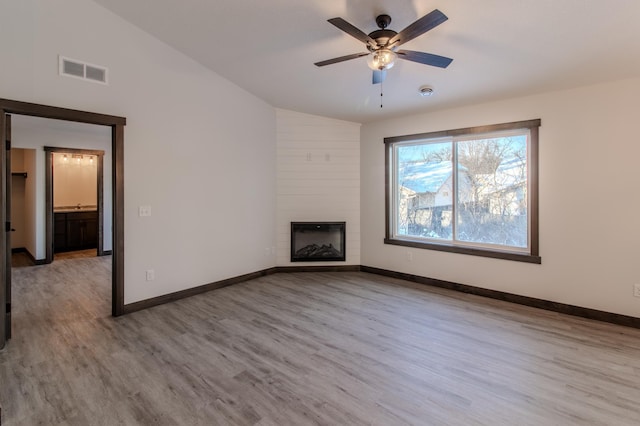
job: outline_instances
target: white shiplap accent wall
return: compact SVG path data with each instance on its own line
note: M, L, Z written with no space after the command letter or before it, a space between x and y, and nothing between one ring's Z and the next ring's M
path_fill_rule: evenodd
M277 116L277 266L298 265L360 265L360 124L278 109ZM312 262L308 263L290 262L290 223L297 221L346 221L346 262Z

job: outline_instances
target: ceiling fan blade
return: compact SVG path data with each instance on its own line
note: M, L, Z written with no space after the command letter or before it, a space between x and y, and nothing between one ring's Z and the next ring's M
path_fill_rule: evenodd
M316 66L320 67L328 65L345 61L358 58L364 56L366 56L370 53L357 53L355 54L347 55L315 63Z
M372 84L379 84L381 83L385 80L386 76L386 70L374 70L373 73L372 80Z
M398 46L407 42L429 31L449 19L447 16L437 9L436 9L414 22L390 39L388 45L391 46L393 45Z
M407 60L427 65L443 68L447 68L449 64L453 61L453 59L433 54L408 50L400 50L396 52L398 54L398 58Z
M343 31L355 38L370 46L377 47L375 40L365 33L345 20L339 17L338 17L327 20L332 24Z

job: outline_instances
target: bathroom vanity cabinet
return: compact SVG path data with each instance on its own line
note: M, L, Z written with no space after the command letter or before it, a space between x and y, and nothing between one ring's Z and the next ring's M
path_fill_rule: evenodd
M54 212L54 252L61 252L97 248L98 232L98 218L97 211L72 211Z

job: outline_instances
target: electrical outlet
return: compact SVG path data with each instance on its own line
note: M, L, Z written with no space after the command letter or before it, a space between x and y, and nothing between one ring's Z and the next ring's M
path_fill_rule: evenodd
M153 281L155 278L155 273L153 269L148 269L150 270L146 270L146 281Z
M633 293L635 297L640 297L640 284L634 284L634 293Z

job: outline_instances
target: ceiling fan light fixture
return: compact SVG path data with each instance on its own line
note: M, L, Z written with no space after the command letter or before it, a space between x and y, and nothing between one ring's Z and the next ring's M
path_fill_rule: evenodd
M386 48L382 48L372 52L368 55L367 59L367 63L369 67L373 70L386 70L392 68L394 64L397 57L397 54L391 50Z

